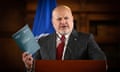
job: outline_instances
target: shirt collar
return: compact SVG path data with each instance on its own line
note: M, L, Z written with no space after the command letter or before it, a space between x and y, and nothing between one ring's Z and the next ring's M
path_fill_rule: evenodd
M59 38L59 40L62 36L60 33L56 32L57 34L57 38ZM70 33L69 33L65 35L65 38L68 39L70 35Z

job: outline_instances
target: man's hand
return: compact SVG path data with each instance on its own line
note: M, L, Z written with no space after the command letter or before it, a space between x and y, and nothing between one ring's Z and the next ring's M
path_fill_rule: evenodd
M22 55L22 59L24 63L26 68L28 69L32 69L33 62L33 58L31 54L29 54L26 52L25 51Z

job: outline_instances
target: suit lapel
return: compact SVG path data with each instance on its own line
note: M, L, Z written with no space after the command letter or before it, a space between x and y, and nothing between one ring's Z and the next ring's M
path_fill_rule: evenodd
M56 34L52 34L50 37L50 39L48 41L48 45L49 45L48 50L49 54L48 52L49 58L49 59L54 60L56 59Z
M78 40L79 42L79 37L76 31L73 31L70 36L68 42L66 49L66 50L65 54L64 59L72 59L72 56L73 58L75 53L73 52L75 52L78 47L79 49L78 42L79 44Z

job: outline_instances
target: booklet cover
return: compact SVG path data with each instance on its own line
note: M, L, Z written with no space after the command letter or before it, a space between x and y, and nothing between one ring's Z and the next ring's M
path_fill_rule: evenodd
M12 35L12 37L15 41L19 47L22 51L27 52L31 54L34 54L39 48L40 50L40 47L36 40L35 39L32 32L27 24L15 33Z

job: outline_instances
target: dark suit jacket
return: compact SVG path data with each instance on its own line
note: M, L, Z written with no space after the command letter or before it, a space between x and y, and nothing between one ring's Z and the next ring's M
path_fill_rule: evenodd
M74 30L73 30L69 38L68 43L67 45L65 54L64 59L67 60L78 60L82 59L86 60L84 59L99 60L105 60L106 58L105 54L103 52L99 47L93 38L93 35L91 34L87 34L79 32L77 32ZM56 58L56 33L52 34L51 34L45 37L40 38L38 42L39 43L41 48L40 49L39 51L38 51L33 55L34 59L38 59L49 60L55 60Z

